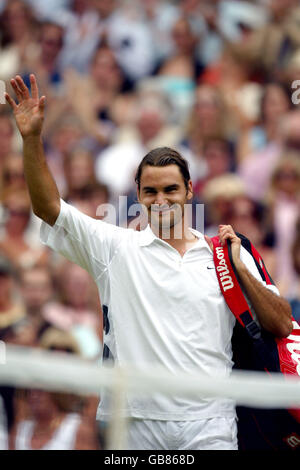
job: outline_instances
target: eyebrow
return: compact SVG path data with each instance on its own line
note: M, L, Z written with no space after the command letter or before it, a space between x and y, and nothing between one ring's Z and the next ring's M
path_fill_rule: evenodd
M179 187L179 185L177 184L171 184L173 185L169 185L163 188L165 192L166 191L169 191L174 189L178 189ZM147 191L151 190L152 191L156 191L156 188L150 186L146 186L142 188L143 191Z

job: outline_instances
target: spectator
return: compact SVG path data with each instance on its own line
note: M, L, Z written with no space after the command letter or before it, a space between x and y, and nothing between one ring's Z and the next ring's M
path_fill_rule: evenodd
M246 41L241 42L237 41L231 44L232 50L238 59L243 58L247 60L249 64L262 72L266 78L271 78L277 80L281 80L281 74L295 50L299 48L300 44L300 37L298 25L298 20L300 11L297 0L271 0L269 10L271 17L270 21L264 26L255 31L248 37Z
M203 157L203 152L205 143L208 139L216 137L230 141L230 125L228 125L230 118L227 118L227 110L220 94L216 88L206 85L200 85L196 91L194 106L188 120L185 135L182 141L183 145L188 148L192 156L191 160L191 175L193 182L197 181L205 176L206 170L206 164Z
M6 259L1 252L0 263L0 335L1 340L7 341L7 334L12 332L12 335L20 324L21 320L23 320L26 314L22 298L20 296L17 290L16 283L16 275L12 265L7 258Z
M136 16L135 7L137 6L131 1L125 0L119 3L115 0L98 0L93 3L99 14L101 29L99 37L99 42L105 38L110 48L115 52L118 62L127 75L131 80L136 81L148 75L153 69L155 56L153 43L150 31L145 23L142 23Z
M26 317L22 323L22 327L20 330L19 339L22 344L26 343L35 346L43 332L51 325L44 319L43 310L46 304L51 301L54 295L54 287L53 276L48 265L36 265L34 266L20 270L18 274L20 291L22 298L23 298L26 311Z
M134 175L141 155L145 154L147 149L161 145L174 145L179 144L180 136L176 127L169 122L169 104L164 94L144 91L137 95L136 106L133 111L133 115L131 125L120 128L120 141L101 152L97 158L96 163L96 175L98 180L108 186L111 192L112 200L116 201L119 195L124 194L128 194L134 187ZM116 172L118 167L122 167L122 171Z
M29 84L29 73L34 72L39 76L40 82L40 88L43 94L47 95L48 107L52 101L58 95L60 97L63 78L59 63L60 56L64 42L64 36L65 32L63 27L56 23L46 21L40 25L38 41L39 45L39 51L27 61L26 68L22 73L25 83Z
M37 262L45 263L48 259L48 250L43 248L38 240L39 233L36 218L32 214L29 197L26 189L22 189L8 188L3 197L4 223L0 235L0 249L10 260L14 264L16 268L31 265Z
M90 186L93 186L96 182L96 177L94 171L94 162L93 155L88 151L78 148L66 156L64 160L64 171L67 187L67 191L64 198L75 206L77 201L82 201Z
M100 322L99 313L96 309L99 305L95 299L96 295L94 284L91 280L87 272L72 263L64 261L59 268L57 283L58 299L47 304L44 308L44 318L53 325L58 328L69 332L73 326L80 325L86 326L99 336Z
M169 56L173 50L173 46L171 36L171 31L174 24L178 19L180 15L180 12L178 6L165 0L138 0L137 5L137 9L139 6L141 18L144 22L145 21L151 32L151 35L154 42L155 49L154 49L156 61L159 61Z
M99 37L101 29L99 16L97 12L92 6L92 2L89 0L72 0L71 3L70 10L64 15L66 19L64 20L65 28L65 38L64 45L60 59L60 62L63 69L70 67L79 73L84 74L88 73L91 60L95 50L99 42Z
M261 149L259 149L240 163L237 170L239 175L242 179L246 187L247 194L253 199L258 201L263 199L265 195L270 182L271 175L282 154L286 150L299 150L300 146L299 130L300 122L300 113L297 109L289 112L278 123L278 129L274 140L269 142Z
M279 122L290 109L292 104L289 89L279 83L270 83L265 86L261 99L259 118L257 124L241 132L239 139L237 154L239 163L255 152L265 147L268 143L276 141Z
M181 18L177 20L172 29L172 37L174 44L174 51L172 55L165 59L162 63L158 65L156 73L166 77L190 80L197 83L201 78L204 67L198 58L196 52L196 47L199 39L190 22L185 18Z
M59 116L54 119L52 123L45 122L46 131L46 149L45 149L49 166L52 170L59 188L64 195L67 190L64 169L64 158L78 146L85 145L93 147L92 139L85 133L82 125L78 117L74 113L66 112L64 115L59 112Z
M234 230L248 237L260 254L263 259L269 273L273 280L276 281L277 267L277 259L274 247L269 246L267 227L266 228L265 218L268 213L266 207L246 196L242 195L233 200L231 207L231 214L229 220Z
M2 182L1 187L3 193L9 188L20 189L25 189L26 185L24 175L23 160L22 156L18 153L12 153L7 155L4 161L3 165Z
M223 175L233 170L234 166L234 161L232 153L232 147L229 141L219 136L211 136L210 138L206 139L203 148L203 159L205 166L205 176L194 183L194 193L198 195L200 201L202 197L202 191L209 180Z
M26 401L27 409L25 419L15 424L10 437L11 447L16 450L97 450L99 446L97 441L97 437L95 423L83 414L83 407L86 401L79 397L65 393L56 393L39 390L30 390L26 393L27 397ZM71 334L54 329L50 329L45 332L40 341L40 347L47 350L57 351L61 354L76 354L80 355L80 348Z
M282 156L272 174L269 188L267 194L266 199L269 209L269 223L274 227L274 231L276 243L276 255L278 262L278 267L275 278L278 286L283 295L289 296L293 290L297 280L293 268L293 264L291 256L291 250L296 234L296 225L300 211L300 165L299 154L287 153Z
M0 29L1 33L0 46L0 79L7 80L16 73L24 69L27 62L33 56L37 54L38 23L32 10L26 2L21 0L8 0L3 11L0 16Z
M99 143L103 147L109 144L113 137L116 125L120 124L125 121L128 114L126 107L130 104L132 84L125 76L119 65L111 48L104 45L97 49L93 57L90 68L90 75L83 77L71 71L65 74L65 78L68 97L68 102L80 121L86 133L93 136ZM76 100L72 99L76 95Z
M238 198L245 196L245 189L243 183L237 175L231 174L224 174L224 175L214 178L207 182L203 189L203 201L205 205L205 225L206 235L214 237L218 230L218 226L221 224L229 224L232 214L232 206L234 201Z
M7 156L13 152L14 148L14 140L13 142L14 134L14 128L11 119L10 115L6 113L0 113L0 139L1 143L0 150L0 172L2 176L4 162Z
M298 220L295 239L294 240L291 253L293 265L294 270L298 278L295 287L294 291L290 294L290 302L292 309L292 313L295 320L299 323L300 321L300 263L300 221Z

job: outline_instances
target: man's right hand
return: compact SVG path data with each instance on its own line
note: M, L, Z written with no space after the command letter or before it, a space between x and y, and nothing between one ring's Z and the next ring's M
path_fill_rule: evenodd
M18 101L18 105L8 93L5 93L5 97L12 109L15 117L18 128L23 138L34 136L40 136L41 134L44 117L45 100L45 96L39 97L38 87L35 76L31 73L30 77L31 89L31 97L29 91L22 78L18 75L13 79L10 82L16 94Z

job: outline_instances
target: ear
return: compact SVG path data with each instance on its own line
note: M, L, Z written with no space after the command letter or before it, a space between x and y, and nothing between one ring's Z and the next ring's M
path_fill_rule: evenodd
M187 200L191 200L193 197L193 191L192 182L190 179L188 183L187 194Z

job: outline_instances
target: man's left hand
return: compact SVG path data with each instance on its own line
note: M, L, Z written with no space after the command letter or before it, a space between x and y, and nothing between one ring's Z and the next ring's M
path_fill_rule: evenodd
M220 243L223 245L225 245L227 239L231 240L231 244L232 256L235 267L238 268L241 263L240 256L241 240L235 233L231 225L219 225L219 229L218 232Z

